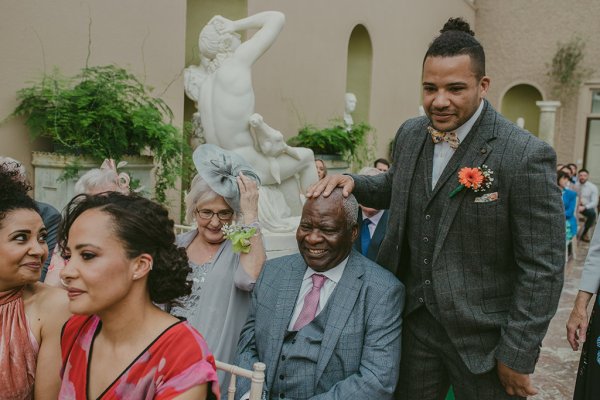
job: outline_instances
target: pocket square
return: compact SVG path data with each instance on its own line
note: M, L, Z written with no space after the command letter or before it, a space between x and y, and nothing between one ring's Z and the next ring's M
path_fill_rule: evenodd
M481 196L475 198L474 202L477 203L483 203L497 201L498 199L498 192L494 192L492 193L488 193Z

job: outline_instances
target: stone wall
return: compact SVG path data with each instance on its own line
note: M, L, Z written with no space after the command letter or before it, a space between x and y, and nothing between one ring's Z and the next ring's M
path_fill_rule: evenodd
M542 93L544 100L556 100L551 98L549 81L546 76L546 64L550 63L557 49L557 42L566 42L578 35L586 41L585 67L597 69L588 82L600 82L600 23L600 2L596 0L572 0L567 2L563 0L476 0L476 34L485 48L487 59L487 73L491 78L491 87L488 97L494 106L499 109L503 94L515 84L524 83L533 85ZM585 120L589 105L582 94L580 91L561 105L557 114L557 124L555 143L559 162L582 162L585 137ZM590 90L585 86L582 91Z

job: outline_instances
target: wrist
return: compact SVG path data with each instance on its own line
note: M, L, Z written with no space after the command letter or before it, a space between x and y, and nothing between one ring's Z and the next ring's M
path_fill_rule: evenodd
M258 222L258 217L256 213L244 213L242 216L242 220L244 224L248 225L253 223L254 222Z
M575 301L575 308L580 309L585 309L586 311L593 294L585 291L580 290L577 295Z

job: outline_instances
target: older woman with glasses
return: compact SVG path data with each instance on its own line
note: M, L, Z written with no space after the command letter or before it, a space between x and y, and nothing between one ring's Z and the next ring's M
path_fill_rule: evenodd
M177 237L176 244L186 249L192 271L190 277L193 281L192 294L182 300L183 306L174 308L171 313L185 318L203 334L216 359L228 363L233 362L238 339L248 312L252 290L266 258L258 221L258 177L239 155L209 144L197 147L193 157L198 172L185 199L187 223L197 223L197 228ZM231 240L227 240L222 228L226 225L236 224L256 234L248 238L242 251L236 252ZM220 375L221 388L226 389L226 383Z

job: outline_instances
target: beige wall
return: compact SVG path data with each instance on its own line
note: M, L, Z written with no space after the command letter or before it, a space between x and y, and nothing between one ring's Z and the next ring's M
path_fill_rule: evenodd
M487 59L487 72L491 79L491 88L488 96L494 106L498 108L503 94L516 83L525 83L533 85L540 90L545 100L555 100L550 97L550 87L545 74L546 64L551 62L558 41L566 42L577 35L587 40L585 62L585 67L597 69L590 81L600 82L600 23L600 2L596 0L501 0L476 0L477 10L477 34L485 48ZM582 101L588 98L585 93L577 93L559 109L555 145L558 155L558 161L563 163L582 160L585 137L585 120L589 103Z
M280 130L288 137L295 135L299 127L306 123L325 125L330 119L343 116L346 79L348 41L353 28L358 24L363 24L369 32L373 49L372 77L369 122L376 128L378 137L378 156L387 156L388 146L400 124L408 118L417 115L420 102L420 82L422 58L429 43L450 16L463 16L470 22L474 21L475 10L465 0L427 0L421 1L397 0L326 0L283 1L279 0L248 0L248 14L269 10L279 10L286 14L286 24L276 43L255 65L253 74L256 96L256 111L262 114L270 125Z
M88 0L84 2L77 0L36 1L32 0L3 0L0 6L0 53L2 57L0 64L0 119L8 116L16 106L15 93L30 81L39 78L44 71L51 71L55 65L65 74L74 74L85 65L88 52L88 38L91 42L89 65L102 65L112 63L128 68L154 88L154 94L163 98L174 111L176 124L181 124L183 117L183 102L181 73L185 63L185 26L186 0ZM0 125L0 154L13 157L29 164L33 147L29 141L28 133L21 120L12 120ZM91 20L91 38L87 30Z

